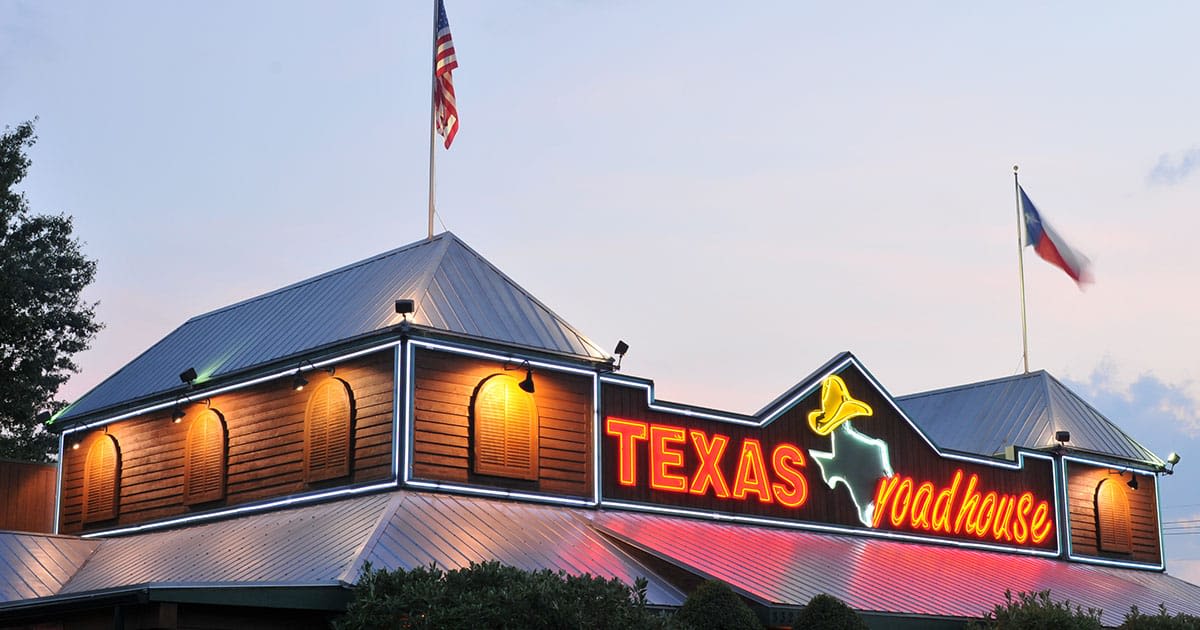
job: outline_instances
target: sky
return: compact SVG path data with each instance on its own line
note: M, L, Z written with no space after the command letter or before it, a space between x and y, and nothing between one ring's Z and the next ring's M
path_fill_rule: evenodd
M1096 283L1081 291L1064 273L1027 253L1025 275L1031 369L1047 369L1160 456L1180 451L1179 473L1161 480L1164 521L1200 520L1200 299L1191 282L1200 268L1200 118L1194 35L1200 3L970 3L446 0L460 68L453 72L462 126L450 150L437 149L438 232L449 229L600 345L630 344L623 372L656 380L658 398L752 413L842 350L852 351L894 396L1010 375L1022 370L1014 166L1045 219L1093 261ZM100 268L88 295L105 326L60 394L73 401L190 317L409 243L426 236L432 1L109 2L0 0L0 126L38 118L32 168L22 188L35 212L71 214L85 252ZM1169 572L1200 582L1200 530L1166 537Z

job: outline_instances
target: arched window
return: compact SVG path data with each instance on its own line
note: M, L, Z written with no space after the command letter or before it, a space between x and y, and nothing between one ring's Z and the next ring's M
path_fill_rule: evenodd
M187 434L185 449L184 484L183 502L189 505L219 500L225 497L227 431L223 419L217 410L205 409L192 421Z
M352 432L354 409L351 390L347 383L337 378L329 378L317 386L309 397L305 414L305 437L304 460L305 480L310 483L349 476L351 469L352 447Z
M1103 479L1097 486L1095 497L1095 506L1097 523L1097 540L1100 551L1127 554L1132 552L1129 500L1127 494L1126 486L1121 477Z
M116 519L118 508L120 469L120 453L116 439L112 435L104 434L94 440L88 451L85 462L83 490L83 505L82 522L87 523Z
M478 386L472 405L474 472L481 474L536 480L538 476L538 413L533 396L520 388L518 381L510 376L499 374L488 377Z

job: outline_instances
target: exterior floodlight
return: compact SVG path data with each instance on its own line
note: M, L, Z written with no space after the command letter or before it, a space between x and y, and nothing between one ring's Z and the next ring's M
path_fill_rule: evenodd
M179 375L180 380L188 386L192 386L198 375L195 369L190 367Z
M1165 468L1161 471L1167 474L1173 474L1174 470L1174 466L1180 461L1181 457L1177 452L1171 452L1168 456L1167 460L1168 468Z
M395 302L395 310L397 314L401 314L406 320L408 315L415 312L415 301L411 299L397 299Z
M614 350L614 354L619 358L613 366L614 370L619 370L620 368L621 361L629 348L628 344L622 340L619 340Z
M1064 430L1060 430L1055 432L1055 440L1062 444L1064 444L1072 439L1069 431Z
M302 391L308 383L308 381L302 377L298 372L294 377L292 383L292 388L296 391Z
M1134 491L1138 490L1139 484L1136 477L1136 474L1131 469L1130 473L1132 478L1125 484Z
M181 406L177 404L173 408L171 416L173 423L179 424L185 416L185 413Z
M519 383L519 387L524 391L531 394L535 393L535 386L532 374L532 369L527 367L526 377Z

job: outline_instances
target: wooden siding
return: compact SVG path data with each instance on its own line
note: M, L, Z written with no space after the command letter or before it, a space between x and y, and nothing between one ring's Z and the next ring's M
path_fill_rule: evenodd
M53 531L54 510L57 467L53 464L45 464L0 460L0 530L48 533Z
M1140 485L1137 490L1128 489L1125 495L1129 502L1130 528L1132 553L1119 553L1103 550L1099 546L1097 527L1096 490L1102 480L1111 478L1115 483L1124 484L1130 479L1129 472L1118 472L1109 468L1089 466L1073 462L1067 462L1068 503L1071 529L1070 533L1072 550L1075 555L1153 563L1157 564L1162 561L1160 544L1156 489L1153 476L1142 474L1136 475Z
M179 425L172 422L170 408L107 425L108 430L120 443L122 463L118 519L102 527L124 526L298 493L315 489L391 478L393 417L393 352L388 350L336 366L336 377L351 385L356 409L352 474L347 478L306 485L303 470L304 415L311 390L293 391L290 376L212 397L207 403L225 419L228 439L225 499L193 507L184 504L185 443L190 421L207 408L202 400L185 406L187 415ZM75 533L98 527L81 525L84 456L91 441L105 430L99 429L82 436L82 448L70 449L78 434L69 435L63 465L60 532ZM314 388L333 376L318 370L304 374Z
M592 380L587 377L542 370L534 370L536 390L533 396L539 420L538 443L538 479L523 480L477 474L472 470L470 409L473 394L482 381L492 375L504 372L504 364L422 349L415 356L414 435L413 475L417 478L586 497L591 495L591 458ZM511 372L523 378L523 373Z

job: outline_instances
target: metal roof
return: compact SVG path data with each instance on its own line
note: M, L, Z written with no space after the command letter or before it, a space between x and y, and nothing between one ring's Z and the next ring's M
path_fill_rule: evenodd
M591 511L543 505L446 495L401 492L402 501L382 529L378 538L362 558L377 567L410 569L433 564L447 570L465 568L472 563L493 560L528 571L547 569L578 575L588 573L606 579L616 578L631 586L639 576L648 579L647 599L650 604L676 606L685 600L681 592L592 529L587 517Z
M455 236L447 232L189 320L76 401L55 422L61 423L140 399L160 395L180 387L179 374L191 366L198 372L197 384L389 329L403 320L394 311L394 299L414 298L413 326L594 360L607 360L610 356Z
M132 587L163 587L334 586L355 583L364 561L379 569L412 568L434 564L449 570L492 559L527 570L549 569L619 579L630 585L640 576L648 579L647 598L652 605L681 605L683 594L591 528L585 510L398 490L315 505L243 516L222 521L106 539L0 534L0 605L36 598L112 592Z
M836 596L858 611L941 617L979 617L1004 601L1005 588L1015 593L1049 590L1056 601L1067 599L1074 605L1102 609L1104 625L1118 626L1133 604L1145 612L1156 611L1162 602L1169 612L1200 615L1200 587L1163 573L1081 564L1031 556L876 539L611 511L598 513L593 521L599 529L662 560L703 577L722 580L749 597L767 605L797 606L806 604L815 594L825 593Z
M0 532L0 603L50 596L58 592L69 577L80 568L100 543L95 541L63 536L18 533L14 532Z
M1031 373L927 392L895 397L896 402L933 442L943 448L985 455L997 455L1012 445L1035 449L1041 449L1055 446L1054 434L1061 429L1071 433L1070 449L1156 466L1163 466L1163 461L1128 435L1081 398L1044 370Z

